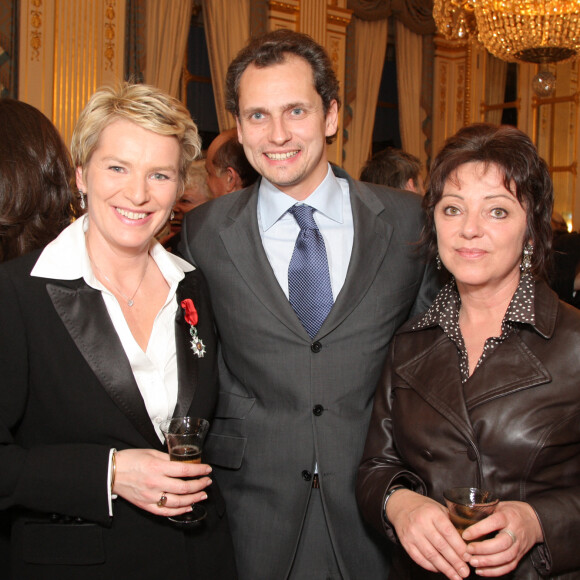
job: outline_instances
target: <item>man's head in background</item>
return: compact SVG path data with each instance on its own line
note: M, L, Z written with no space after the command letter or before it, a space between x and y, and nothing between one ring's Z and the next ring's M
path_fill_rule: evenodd
M367 162L362 171L360 177L361 181L389 186L394 188L410 190L420 194L424 193L423 181L420 173L422 168L420 160L413 155L396 148L389 147L377 153Z
M213 197L218 197L245 187L254 183L258 175L247 159L242 146L238 140L237 130L234 128L221 133L213 140L208 149L205 164L207 175L207 184Z

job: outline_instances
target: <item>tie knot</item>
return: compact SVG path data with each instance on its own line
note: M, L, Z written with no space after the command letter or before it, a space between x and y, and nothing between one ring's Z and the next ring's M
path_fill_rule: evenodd
M303 204L299 205L295 205L287 211L293 215L301 230L308 229L319 229L313 217L314 208L308 205Z

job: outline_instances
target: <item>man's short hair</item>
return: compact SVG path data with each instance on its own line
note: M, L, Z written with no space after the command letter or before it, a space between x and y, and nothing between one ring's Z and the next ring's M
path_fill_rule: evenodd
M421 171L422 165L419 159L413 155L396 148L389 147L376 153L364 166L360 176L360 180L371 183L380 184L400 189L405 189L410 178L416 188L419 184L419 176Z
M339 84L330 59L324 48L308 35L285 29L278 29L253 39L241 50L230 64L226 76L226 109L235 116L239 117L239 87L241 78L248 66L252 64L258 68L264 68L272 65L284 63L288 55L292 55L302 58L309 64L312 70L315 89L321 98L325 115L327 114L333 101L337 102L338 109L340 107ZM327 137L327 142L332 142L332 137Z

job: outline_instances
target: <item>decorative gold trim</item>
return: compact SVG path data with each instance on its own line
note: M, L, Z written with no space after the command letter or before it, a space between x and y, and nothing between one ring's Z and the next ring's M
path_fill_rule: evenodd
M345 8L341 8L334 6L329 5L328 8L332 12L327 12L327 24L335 24L346 26L351 22L353 13L354 11L350 9Z
M288 3L275 0L270 0L268 4L271 11L274 10L291 14L298 14L299 10L296 6Z
M457 72L456 97L456 119L458 123L461 120L465 121L465 100L466 84L465 80L466 76L466 67L465 63L462 65L457 66Z
M466 47L466 67L465 74L464 107L464 126L471 124L471 90L472 68L472 44L468 43Z
M329 41L328 51L333 68L336 74L339 71L341 46L339 40L335 38L331 38Z
M34 30L30 30L29 37L30 35L30 47L32 48L31 59L32 60L40 61L40 50L42 46L42 30L41 32L43 21L42 4L42 0L32 0L31 4L33 7L30 12L30 24Z
M467 43L463 41L454 41L445 39L443 36L437 35L434 38L434 42L437 50L447 53L455 53L461 55L465 55L465 50Z
M446 101L447 93L447 84L448 68L447 63L441 63L439 68L440 76L439 92L440 100L439 113L440 111L440 121L444 123L446 116L446 111L447 105Z
M116 38L115 21L116 15L115 11L116 5L116 0L106 0L105 7L104 40L105 38L104 47L104 52L103 52L105 60L104 67L105 70L113 70L114 66L115 52L115 42Z

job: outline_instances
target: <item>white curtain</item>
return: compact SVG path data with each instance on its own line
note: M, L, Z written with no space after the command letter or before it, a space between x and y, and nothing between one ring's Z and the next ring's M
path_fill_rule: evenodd
M402 149L420 159L424 168L427 160L424 144L425 137L422 132L422 123L427 115L420 105L422 73L422 36L411 31L397 19L396 24L396 53L397 75L399 118L399 125L402 145Z
M190 24L191 14L191 0L146 0L146 54L145 83L158 87L176 98L180 99L180 83Z
M488 53L487 53L485 99L487 105L494 105L504 103L508 63L499 59ZM491 110L486 112L485 119L488 123L500 124L502 119L503 109Z
M220 132L235 126L234 118L225 110L225 78L228 66L232 60L249 39L250 31L250 0L203 0L203 7L204 24L208 48L214 96Z
M356 80L356 96L351 105L352 109L352 120L348 128L348 140L344 146L345 153L344 168L353 178L358 179L362 167L371 154L373 129L379 90L386 50L388 30L388 20L384 19L372 22L355 19L355 60Z

